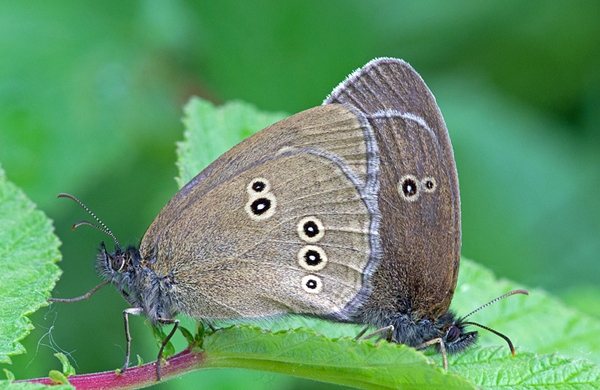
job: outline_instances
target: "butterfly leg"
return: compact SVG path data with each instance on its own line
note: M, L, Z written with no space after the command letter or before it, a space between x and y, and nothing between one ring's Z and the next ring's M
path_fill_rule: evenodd
M126 356L125 363L120 372L125 372L129 366L130 358L131 340L132 340L129 327L129 321L128 317L131 313L131 315L139 315L143 313L143 308L128 308L123 311L126 340Z
M93 294L100 289L110 283L109 281L105 281L95 287L87 293L81 296L73 298L68 299L62 298L48 298L46 301L51 302L72 303L87 299Z
M204 321L209 327L213 332L217 330L215 326L208 320L204 320Z
M365 327L362 331L358 333L354 339L355 340L359 340L366 332L369 328L369 326Z
M163 341L159 350L157 358L156 367L157 381L161 381L161 361L165 346L169 343L170 339L171 339L178 328L180 320L174 319L170 319L158 318L158 322L164 325L172 324L174 325L171 331Z
M435 338L421 344L416 347L416 349L421 350L426 348L434 344L435 344L439 343L440 347L440 351L442 355L443 359L444 369L448 370L448 365L447 354L444 341L440 338Z
M388 342L390 342L394 341L393 338L394 326L392 325L388 325L388 326L378 329L364 337L365 341L366 340L378 335L381 335L380 338L383 338L387 331L387 335L385 337ZM355 339L359 339L366 331L369 328L367 327L356 336Z

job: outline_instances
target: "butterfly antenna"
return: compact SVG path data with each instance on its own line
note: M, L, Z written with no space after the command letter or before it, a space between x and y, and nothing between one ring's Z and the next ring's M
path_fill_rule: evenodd
M76 202L94 218L100 225L100 226L90 222L86 221L82 221L75 223L72 227L73 230L83 225L87 225L95 228L103 232L111 237L115 241L116 246L120 248L120 245L117 239L110 229L82 202L74 196L70 194L65 193L61 193L56 197L61 198L68 198Z
M464 320L482 309L490 305L495 303L500 300L513 295L520 294L529 295L529 291L522 289L517 289L498 297L474 310L462 318L463 319L459 322L463 325L473 325L487 330L491 332L504 339L507 343L511 351L513 357L515 353L514 347L509 337L493 329L478 323Z
M469 317L482 309L487 307L497 302L498 301L510 296L518 294L530 295L528 291L523 289L517 289L498 297L483 305L482 305L465 316L462 318L465 319Z

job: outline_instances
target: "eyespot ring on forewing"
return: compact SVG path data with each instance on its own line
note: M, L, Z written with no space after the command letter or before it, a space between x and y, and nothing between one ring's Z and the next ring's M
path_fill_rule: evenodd
M250 216L250 218L256 221L259 221L267 219L274 215L276 209L277 203L275 195L270 192L265 193L261 193L255 196L251 196L246 205L245 208L246 213Z
M265 193L269 192L271 190L271 186L269 181L267 179L263 178L255 178L249 183L247 187L247 191L249 195L254 196L258 194Z

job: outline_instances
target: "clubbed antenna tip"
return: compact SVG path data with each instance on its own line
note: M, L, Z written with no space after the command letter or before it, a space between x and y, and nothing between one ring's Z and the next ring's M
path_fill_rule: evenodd
M56 197L61 198L68 198L76 202L94 218L100 225L99 226L88 221L80 221L74 224L71 228L74 230L82 225L87 225L95 228L103 232L111 237L115 241L116 246L120 248L120 245L117 239L110 229L82 202L79 199L72 195L67 193L61 193Z

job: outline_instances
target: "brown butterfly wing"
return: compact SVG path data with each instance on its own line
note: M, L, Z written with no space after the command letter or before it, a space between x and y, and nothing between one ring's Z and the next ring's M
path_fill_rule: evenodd
M384 259L372 278L373 293L357 315L366 322L385 327L388 313L411 313L412 318L435 319L448 309L455 289L459 266L461 239L459 187L452 147L443 118L434 97L421 78L408 64L400 60L383 58L371 62L350 76L333 91L323 104L342 103L352 105L366 114L375 132L381 159L379 207L383 217L380 232Z
M360 302L365 289L363 275L379 261L378 237L371 232L378 230L379 216L376 200L377 187L375 169L378 164L378 152L373 149L375 140L370 126L350 109L337 104L313 108L281 121L240 143L218 159L175 195L160 213L145 234L139 252L149 268L159 276L171 276L175 290L170 294L179 310L196 318L222 318L261 317L283 313L302 313L346 320L348 311ZM315 227L325 234L310 237Z

